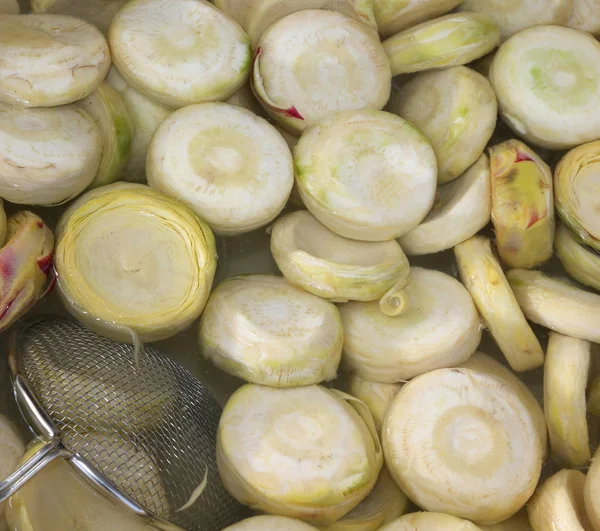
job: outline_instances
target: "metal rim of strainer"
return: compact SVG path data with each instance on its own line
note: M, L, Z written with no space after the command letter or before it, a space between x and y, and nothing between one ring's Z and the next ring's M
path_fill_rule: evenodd
M46 413L30 387L25 376L19 371L18 352L21 339L28 328L50 320L57 320L56 316L46 315L22 321L14 325L9 335L8 346L8 365L14 398L22 417L35 437L34 441L39 443L34 454L21 464L17 470L0 483L0 503L16 492L48 464L58 458L64 458L90 486L103 495L116 502L138 516L144 522L166 531L181 531L180 527L176 526L161 518L151 514L130 497L123 493L102 473L78 453L70 451L62 445L61 433Z

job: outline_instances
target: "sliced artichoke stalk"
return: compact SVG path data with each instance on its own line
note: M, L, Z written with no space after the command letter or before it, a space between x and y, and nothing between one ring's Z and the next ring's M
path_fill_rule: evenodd
M12 423L4 415L0 415L0 446L3 450L0 454L0 480L3 480L13 473L17 467L25 452L25 447L20 437ZM8 531L5 515L8 503L2 503L0 506L0 531Z
M422 375L403 386L388 411L382 433L382 441L385 459L391 474L402 489L418 506L426 510L446 513L486 525L501 522L522 508L533 492L541 474L543 450L535 420L518 392L494 376L474 370L461 368L438 370Z
M510 268L530 268L540 265L552 256L555 227L554 205L552 175L550 168L536 153L523 143L517 140L510 140L490 148L490 161L492 209L491 215L496 235L496 247L503 263Z
M587 340L596 343L600 343L600 329L597 325L600 321L600 295L580 289L566 279L547 275L541 272L516 269L508 272L507 277L515 297L527 319L555 331L568 336Z
M390 317L382 313L377 302L352 302L339 306L344 332L343 367L364 379L382 383L395 383L404 381L426 372L441 368L458 366L466 361L475 351L481 339L481 328L476 308L466 289L456 279L438 271L412 267L405 291L407 311L398 316Z
M489 374L497 378L519 395L522 402L528 409L534 420L541 444L544 458L546 457L548 435L545 415L538 401L527 386L509 369L493 358L481 352L477 352L467 360L461 367Z
M147 150L153 135L158 127L171 113L169 109L152 101L128 85L113 66L108 73L107 80L111 85L121 96L133 126L133 136L131 142L130 155L123 173L123 178L128 181L143 183L147 181L145 170L147 154Z
M117 13L110 27L109 36L112 58L120 73L132 87L164 106L175 108L206 101L226 100L242 86L248 77L250 71L252 52L249 38L238 24L208 2L201 0L131 0Z
M600 206L597 195L597 190L600 183L600 140L577 147L570 151L563 157L555 168L554 185L557 212L563 221L575 234L580 241L600 252Z
M530 522L535 531L553 531L557 529L588 530L592 529L586 513L584 502L584 487L587 478L581 471L564 469L556 473L539 486L534 495L529 502L527 508Z
M97 88L106 75L111 63L110 53L107 41L97 28L81 20L68 16L40 14L36 15L0 15L0 55L2 59L0 66L0 102L20 107L51 107L74 102L87 96Z
M0 0L0 14L20 14L20 8L17 0Z
M90 187L95 187L113 183L119 179L129 159L134 131L133 125L121 96L106 80L91 94L86 98L78 102L79 106L87 111L97 125L102 137L103 144L101 160L97 173Z
M102 138L98 128L88 113L77 105L68 105L52 108L21 109L0 103L0 196L11 202L21 204L50 206L68 201L78 195L93 182L98 170L102 153Z
M243 25L253 43L257 44L265 31L272 25L284 17L302 10L332 10L370 26L376 31L377 27L373 11L373 5L371 0L262 0L253 2L249 9Z
M402 288L407 282L409 271L409 263L402 249L395 240L380 242L366 242L348 239L338 235L331 231L305 210L300 210L281 217L273 225L271 237L271 252L278 267L288 281L316 295L335 302L346 302L350 300L369 301L378 300L389 290L400 282Z
M459 5L459 11L483 13L490 15L499 27L502 39L505 40L512 35L528 27L540 25L566 25L571 13L573 0L514 0L510 1L502 0L466 0Z
M592 414L596 416L600 416L600 374L594 378L591 384L587 404L588 411Z
M286 142L271 124L243 108L223 103L204 103L180 109L169 116L158 128L148 149L146 172L149 184L154 188L187 204L220 235L233 235L251 231L270 223L283 209L290 195L294 180L294 172L292 156Z
M388 59L376 33L364 24L334 11L322 10L303 10L284 17L273 25L263 34L257 47L252 77L252 84L254 92L271 117L291 133L298 134L307 127L339 111L357 109L382 109L389 98L391 89L391 73Z
M514 295L500 264L493 254L489 239L479 236L474 236L454 248L460 276L472 297L491 334L513 370L520 372L534 369L544 364L544 353L540 344L519 306L518 300Z
M469 521L446 514L431 512L417 512L402 516L380 529L379 531L480 531L479 527Z
M373 9L379 32L384 38L393 36L401 31L409 28L426 21L440 16L452 10L459 5L462 0L373 0Z
M600 0L573 0L573 8L566 26L591 33L596 36L600 36Z
M436 156L427 139L407 121L390 113L370 110L340 112L320 122L304 132L294 151L296 180L301 199L311 213L324 225L332 231L347 238L366 241L384 241L399 237L413 229L426 217L435 199L437 172Z
M229 492L241 502L259 511L297 518L317 526L330 524L338 520L359 504L372 490L377 480L383 461L379 440L372 418L365 405L357 399L346 394L319 386L310 386L281 389L247 384L236 391L225 406L220 421L217 440L217 462L223 483Z
M417 25L389 38L383 42L383 47L389 59L393 76L426 70L466 64L487 54L497 47L500 41L500 33L497 25L489 15L478 13L454 13Z
M491 525L482 525L478 526L481 531L533 531L529 519L526 509L523 509L514 516L502 522Z
M596 290L600 291L600 255L592 249L587 247L579 242L574 234L568 227L561 223L558 223L554 244L556 250L556 254L565 269L571 277L585 285L592 287Z
M551 331L544 368L544 408L550 441L552 458L562 467L577 468L585 466L591 458L586 413L586 392L591 356L591 344L587 341L570 337Z
M339 313L335 305L316 296L292 286L281 277L270 275L250 275L225 280L212 292L202 316L199 332L199 341L202 355L224 371L252 383L277 387L289 387L314 384L335 379L341 357L343 332Z
M396 484L384 466L380 472L378 480L370 494L355 508L336 522L330 525L320 527L320 531L377 531L384 525L404 514L408 505L408 499Z
M437 253L453 247L475 235L489 223L491 214L491 195L489 158L483 153L478 161L456 180L438 187L434 204L427 216L416 228L403 236L398 240L404 250L410 255L420 255Z
M407 82L392 96L387 109L414 124L430 141L436 153L438 164L438 182L442 184L456 179L479 159L494 131L497 119L497 105L495 96L489 81L480 74L466 67L454 67L449 69L422 73Z
M316 528L298 520L286 517L263 515L248 518L224 529L223 531L263 531L267 530L272 531L318 531Z
M226 100L226 103L244 108L263 118L267 118L267 115L264 109L253 93L249 82L246 82L242 87L235 92L230 98Z
M586 513L594 531L600 529L600 451L596 451L589 468L584 486L584 501Z
M26 313L39 299L43 297L52 286L53 282L49 282L49 275L52 267L54 244L54 237L51 231L39 217L31 212L23 211L15 214L7 220L7 234L5 244L0 250L0 332L4 331Z
M138 344L167 338L188 327L201 313L208 297L216 269L216 249L214 237L208 225L183 204L142 185L115 183L88 192L66 211L57 227L57 244L55 265L58 276L58 290L67 310L96 333L118 341Z
M501 114L508 125L521 137L537 146L557 150L565 149L600 138L600 43L590 35L568 28L553 25L531 27L517 33L500 46L490 68L490 78L498 99Z
M252 6L258 0L214 0L214 5L235 20L241 25L243 26L248 12Z

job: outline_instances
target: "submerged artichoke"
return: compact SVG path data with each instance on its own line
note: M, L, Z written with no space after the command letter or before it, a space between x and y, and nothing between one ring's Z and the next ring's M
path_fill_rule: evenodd
M554 244L556 249L556 254L563 266L570 276L581 283L600 291L600 255L592 249L580 243L573 232L564 224L560 223L557 228L555 240Z

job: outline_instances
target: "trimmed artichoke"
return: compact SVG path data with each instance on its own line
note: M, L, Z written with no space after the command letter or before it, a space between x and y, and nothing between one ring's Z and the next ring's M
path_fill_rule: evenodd
M510 140L490 148L490 163L492 202L492 220L496 235L496 246L503 263L510 268L530 268L540 265L552 256L555 225L552 174L547 164L537 156L535 152L518 140Z
M581 283L600 291L600 255L592 249L581 244L571 230L561 222L557 228L554 245L556 250L556 254L563 266L570 276Z
M401 87L399 91L394 93L388 104L387 109L412 123L427 137L435 151L438 162L438 182L442 184L456 179L479 159L494 131L497 119L497 105L495 96L489 81L480 74L466 67L454 67L448 69L423 73L416 76Z
M400 517L382 528L378 531L480 531L479 527L469 521L447 514L431 512L416 512Z
M220 421L217 440L217 462L223 484L235 498L256 510L297 518L316 525L326 525L335 522L359 504L373 488L383 464L381 448L372 417L364 404L354 397L319 386L310 386L280 389L247 384L236 391L225 406Z
M573 28L591 33L596 36L600 36L600 0L573 0L573 7L571 11L570 17L566 25Z
M383 42L384 49L389 59L393 76L426 70L466 64L485 55L494 49L500 43L500 33L498 27L489 15L475 13L454 13L415 26L389 38Z
M15 471L25 452L25 447L20 437L12 423L4 415L0 415L0 447L2 450L0 453L0 481L2 481ZM8 531L5 515L6 509L9 503L0 503L0 531Z
M100 31L90 24L70 16L40 14L36 15L0 15L0 97L0 102L20 107L51 107L74 102L87 96L97 88L107 74L111 62L108 44Z
M214 237L209 227L183 204L142 185L116 183L93 190L80 198L65 212L57 227L56 265L59 293L69 311L82 322L101 335L120 341L133 343L154 341L172 336L189 326L201 313L209 294L216 267L216 251Z
M221 531L310 531L318 531L317 529L303 522L286 517L262 515L248 518L224 529Z
M593 525L593 530L600 529L600 450L597 450L592 461L588 471L584 487L584 498L585 510L590 521Z
M480 531L533 531L532 527L531 527L526 509L523 509L514 516L500 523L489 525L479 525Z

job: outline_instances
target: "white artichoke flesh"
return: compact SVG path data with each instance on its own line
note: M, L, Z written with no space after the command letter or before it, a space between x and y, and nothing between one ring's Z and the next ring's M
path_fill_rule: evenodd
M416 512L400 517L382 528L378 531L480 531L480 528L468 521L448 514L432 512Z
M573 28L591 33L596 36L600 36L600 0L573 0L573 7L570 14L570 17L566 25Z

